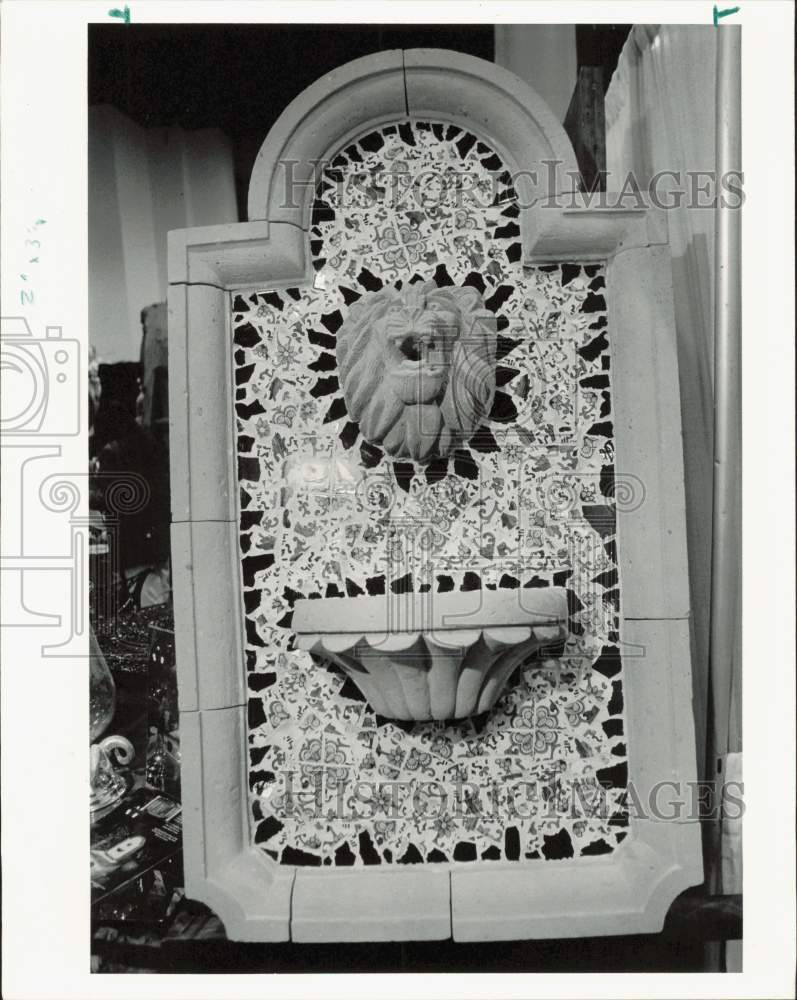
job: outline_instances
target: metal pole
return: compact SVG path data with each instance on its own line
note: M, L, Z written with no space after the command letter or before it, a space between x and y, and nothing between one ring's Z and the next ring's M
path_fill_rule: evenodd
M716 105L716 155L717 203L715 214L714 377L714 441L712 565L710 635L710 677L713 715L712 754L715 775L721 781L721 762L728 751L732 688L739 683L741 663L736 661L741 627L740 611L741 507L741 207L722 204L720 179L730 171L741 170L741 27L722 24L717 30ZM712 888L719 888L720 876L715 870ZM711 862L717 870L720 862L716 856Z

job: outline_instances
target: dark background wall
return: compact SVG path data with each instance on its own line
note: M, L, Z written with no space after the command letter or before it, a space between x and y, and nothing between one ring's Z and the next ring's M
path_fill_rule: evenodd
M286 105L323 74L349 61L374 52L396 48L431 47L449 48L492 61L495 53L493 25L376 25L190 24L109 26L92 25L89 30L88 98L90 104L112 104L142 126L179 125L188 129L219 126L232 140L239 219L245 219L247 189L254 159L266 134Z
M268 130L288 103L321 75L361 55L396 48L435 47L452 49L492 61L495 57L495 30L492 24L371 25L367 24L195 24L137 25L97 24L89 27L88 104L112 104L143 127L179 125L187 129L219 127L232 139L239 219L244 220L249 178L256 154ZM631 25L576 25L575 36L578 66L603 66L604 88L608 85Z

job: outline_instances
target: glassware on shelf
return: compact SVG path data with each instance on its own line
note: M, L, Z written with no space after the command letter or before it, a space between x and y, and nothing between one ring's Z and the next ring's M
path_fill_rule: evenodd
M110 724L114 714L116 701L116 693L115 684L110 670L94 635L93 630L90 634L90 696L89 700L90 714L90 741L93 745Z
M92 631L90 637L90 689L89 696L90 718L90 807L92 823L107 813L119 802L126 792L129 784L128 780L116 771L115 764L130 765L134 756L134 749L129 740L121 736L109 736L98 743L98 739L111 723L116 705L116 692L114 680Z

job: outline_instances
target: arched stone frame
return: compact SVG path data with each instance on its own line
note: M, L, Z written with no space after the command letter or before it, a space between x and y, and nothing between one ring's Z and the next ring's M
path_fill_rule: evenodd
M625 688L631 780L643 804L660 785L659 812L666 816L668 804L695 775L680 418L666 219L661 212L639 208L590 207L588 199L572 193L577 166L568 139L545 105L522 81L489 63L441 49L384 52L343 66L309 88L286 109L263 144L253 172L249 200L250 222L170 233L169 266L173 574L183 757L184 850L187 893L216 909L231 938L242 940L502 939L657 932L675 894L702 880L699 824L695 816L632 818L629 838L610 855L555 862L473 862L373 869L296 869L275 864L249 841L246 692L238 561L230 291L297 286L312 281L307 234L312 187L315 164L378 124L410 117L450 121L486 138L514 170L538 170L537 184L528 176L520 183L522 258L529 264L565 260L607 262L606 295L613 347L615 432L618 470L644 482L648 500L636 510L617 515L623 592L622 639L646 654L627 670ZM293 165L294 190L304 191L292 204L281 203L279 173L288 159Z

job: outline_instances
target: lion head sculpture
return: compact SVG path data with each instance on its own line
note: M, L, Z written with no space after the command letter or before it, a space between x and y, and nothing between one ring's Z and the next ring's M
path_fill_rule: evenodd
M391 457L425 463L437 457L443 458L474 433L490 412L495 389L496 323L494 315L486 309L480 293L472 287L437 287L432 280L399 288L387 287L354 304L338 333L337 358L340 380L350 418L358 422L364 439L381 447Z

